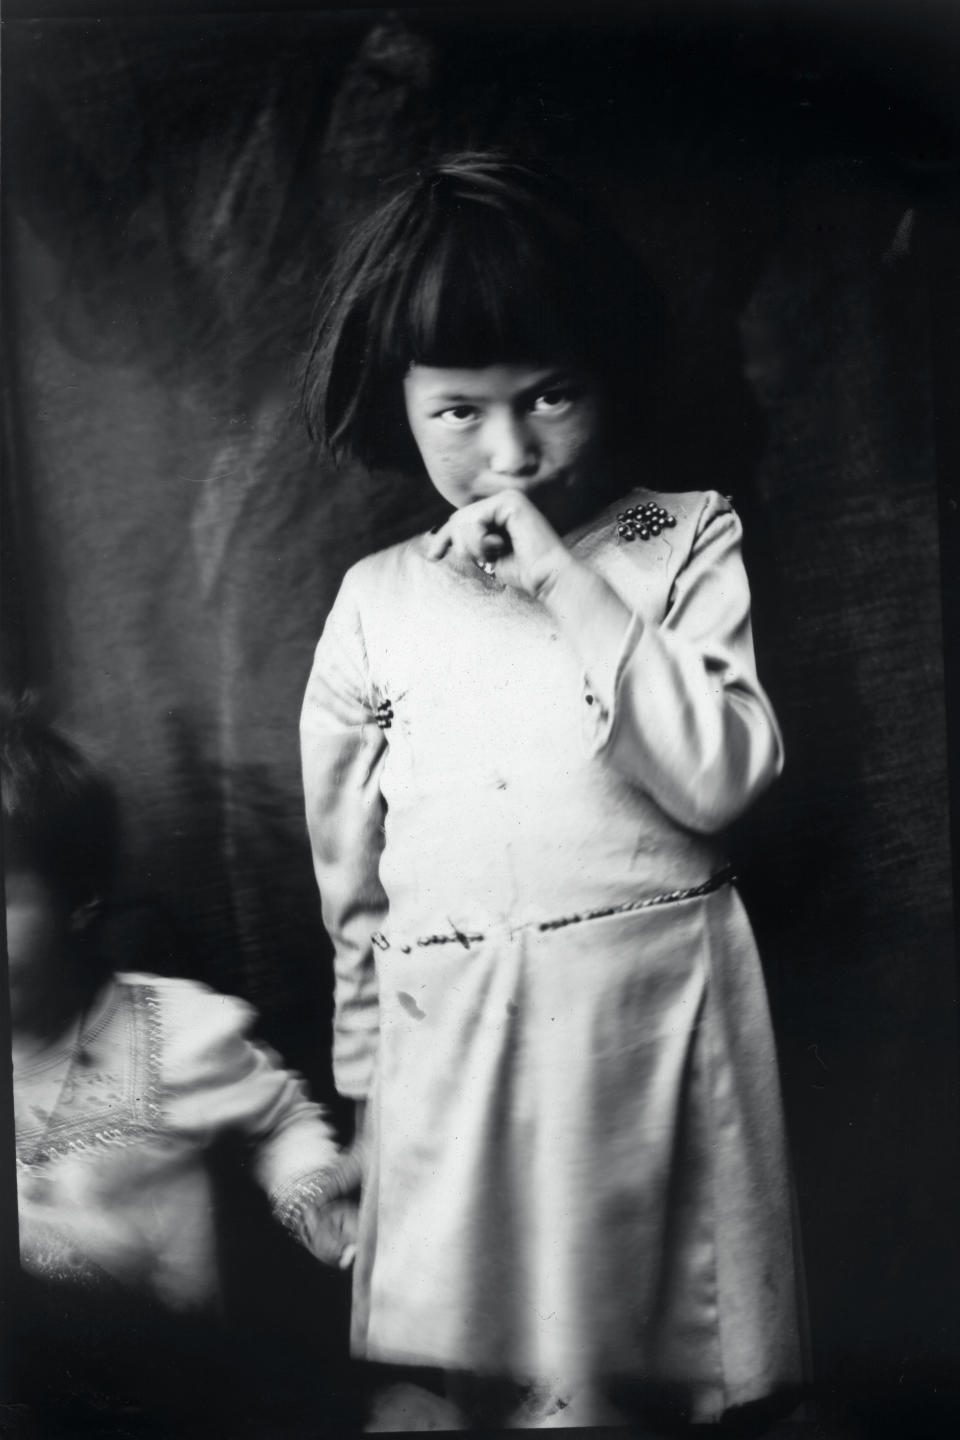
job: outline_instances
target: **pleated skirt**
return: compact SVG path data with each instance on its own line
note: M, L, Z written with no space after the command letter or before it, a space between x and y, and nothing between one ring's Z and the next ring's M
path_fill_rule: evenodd
M733 886L707 895L549 929L504 927L480 940L423 947L394 935L379 956L381 1039L354 1289L353 1349L366 1358L561 1385L626 1383L666 1387L698 1422L801 1381L802 1357L797 1240L776 1057L762 974L749 922Z

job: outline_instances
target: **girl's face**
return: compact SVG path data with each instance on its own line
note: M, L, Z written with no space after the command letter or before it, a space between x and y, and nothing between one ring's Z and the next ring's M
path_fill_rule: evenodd
M69 917L65 906L51 883L34 870L15 868L5 874L6 923L12 1017L14 1024L42 1004L51 987L62 986L70 971L68 952Z
M437 491L456 509L506 489L519 489L540 505L559 493L575 492L586 479L597 448L600 407L595 389L578 373L549 366L510 363L478 368L454 368L412 365L403 382L409 425L430 479Z

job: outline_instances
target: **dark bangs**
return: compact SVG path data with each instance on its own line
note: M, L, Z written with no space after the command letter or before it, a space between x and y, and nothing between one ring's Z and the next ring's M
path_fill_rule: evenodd
M410 363L451 367L483 367L497 363L552 362L595 368L583 307L582 258L575 252L564 255L554 235L533 233L488 205L455 210L410 273L406 293L399 296L383 332L385 358L404 367Z

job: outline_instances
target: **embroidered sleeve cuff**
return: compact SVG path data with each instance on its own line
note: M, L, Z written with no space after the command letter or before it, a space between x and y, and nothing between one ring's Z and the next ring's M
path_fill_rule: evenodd
M306 1214L316 1210L325 1204L350 1194L358 1189L362 1179L363 1161L360 1149L342 1151L335 1164L302 1175L280 1187L270 1197L271 1208L276 1219L299 1240L303 1241L305 1237L304 1223Z

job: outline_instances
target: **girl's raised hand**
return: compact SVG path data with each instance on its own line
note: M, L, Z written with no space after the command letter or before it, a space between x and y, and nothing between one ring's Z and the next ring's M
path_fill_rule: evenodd
M552 525L525 494L515 489L507 489L458 509L429 540L427 552L428 559L439 560L449 553L472 561L497 577L501 582L537 599L549 588L562 568L572 560L570 554Z

